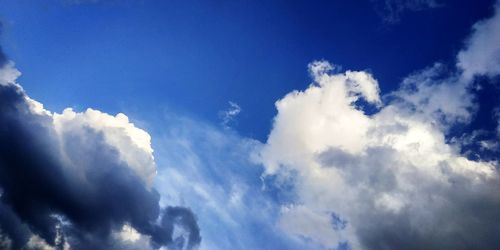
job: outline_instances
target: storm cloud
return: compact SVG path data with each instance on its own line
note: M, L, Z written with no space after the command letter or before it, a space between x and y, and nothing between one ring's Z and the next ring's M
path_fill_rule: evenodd
M59 114L45 110L41 104L28 97L23 89L15 81L20 74L0 50L0 186L1 190L0 205L0 245L14 249L28 248L85 249L137 249L167 247L171 249L192 249L197 247L201 241L200 233L195 216L190 209L183 207L159 207L160 194L151 186L156 170L148 133L131 124L124 114L113 116L91 109L81 113L68 109Z

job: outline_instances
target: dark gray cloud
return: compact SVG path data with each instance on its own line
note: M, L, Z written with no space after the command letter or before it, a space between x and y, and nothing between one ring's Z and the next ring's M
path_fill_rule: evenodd
M191 249L201 242L201 238L199 233L199 228L193 215L191 211L185 208L181 207L169 207L165 209L163 214L161 224L169 234L161 234L156 237L159 237L158 242L171 242L170 247L172 249L183 249L183 246L187 245L187 249ZM173 229L174 231L173 225L177 225L175 224L181 225L183 230L191 232L187 239L181 238L173 239L172 237Z
M17 216L11 208L0 202L0 234L5 236L1 238L6 238L9 243L8 245L0 244L0 246L5 247L9 246L14 249L19 249L23 247L25 243L29 240L30 234L29 228L24 224L22 222Z
M397 152L389 148L377 147L367 149L368 153L364 156L352 155L337 149L330 149L320 154L319 159L323 166L343 168L342 174L352 187L364 185L368 187L360 197L356 206L363 207L363 211L351 218L355 224L359 225L356 232L364 249L499 249L500 220L500 181L496 179L483 180L479 184L476 180L460 175L455 175L448 164L444 162L439 166L448 179L445 184L429 181L429 177L422 173L411 171L407 174L411 176L406 182L407 187L412 187L408 192L409 202L397 212L389 210L380 209L377 199L387 193L399 192L398 175L393 166L406 164Z
M74 249L112 249L117 247L113 233L121 230L124 225L129 225L142 235L150 237L153 249L164 245L175 250L180 245L187 245L188 250L195 247L202 241L195 216L189 209L181 207L160 208L159 203L160 196L156 190L149 187L127 163L120 159L118 150L106 142L102 131L98 131L90 127L67 132L62 137L56 133L52 116L34 111L30 105L30 101L22 89L16 84L0 84L0 233L11 241L12 249L22 249L35 234L50 245L60 248L67 242ZM186 236L174 237L174 228L179 228L187 232ZM5 64L6 59L0 49L0 63Z

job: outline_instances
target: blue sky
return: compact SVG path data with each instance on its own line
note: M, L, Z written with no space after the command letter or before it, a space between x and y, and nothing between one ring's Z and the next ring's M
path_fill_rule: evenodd
M92 107L113 113L120 112L156 116L165 107L181 110L213 123L218 123L218 111L226 108L228 101L236 102L244 109L235 125L240 133L262 140L268 135L275 112L274 102L292 89L304 89L310 82L306 65L314 60L326 59L347 69L370 70L378 78L383 93L396 88L401 80L410 73L438 61L453 61L455 55L470 32L472 24L481 18L492 14L492 1L449 1L438 7L417 11L405 10L397 23L386 23L382 15L388 15L383 3L364 0L346 3L339 1L276 1L252 3L248 1L221 2L191 1L85 1L79 4L56 0L43 2L23 1L2 1L3 39L5 50L23 72L23 85L31 94L51 109L59 111L68 106L80 109Z
M36 162L55 158L54 168L61 170L70 190L92 190L86 183L94 183L97 188L107 187L92 165L94 161L116 178L117 193L130 192L119 199L135 204L121 217L102 212L102 218L88 215L105 205L118 210L120 202L104 203L116 195L94 197L96 202L103 198L104 205L79 210L69 201L54 202L49 195L41 197L31 189L8 185L36 168L22 168L24 162L8 157L9 132L0 132L5 147L0 147L0 168L18 164L21 175L2 170L0 211L11 211L23 233L21 244L34 248L43 246L139 249L162 247L168 249L458 249L468 247L485 250L498 245L498 225L500 202L495 194L499 183L500 123L500 4L492 0L464 1L416 0L294 1L224 1L68 0L31 1L0 0L1 46L9 61L1 60L0 95L10 99L9 88L16 89L21 104L0 103L2 110L17 110L0 119L18 137L31 139L18 149ZM21 203L12 197L22 194L41 202L32 205L48 213L17 211ZM17 242L0 217L0 246L16 247ZM33 218L58 218L59 222L43 228ZM54 150L38 152L31 146L40 141ZM143 218L133 212L143 206L151 207ZM42 232L57 225L63 231L51 234ZM89 180L81 184L76 173L86 173ZM103 218L110 219L106 227L95 221ZM76 232L90 233L86 242ZM135 173L130 179L121 169ZM476 210L470 208L478 203L485 204ZM64 243L56 243L60 233ZM41 183L54 181L41 178Z

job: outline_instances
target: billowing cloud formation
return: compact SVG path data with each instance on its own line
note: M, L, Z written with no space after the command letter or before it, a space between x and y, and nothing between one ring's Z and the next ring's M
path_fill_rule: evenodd
M1 190L0 205L0 246L15 249L27 248L42 249L145 249L166 246L172 249L193 249L200 243L201 239L195 216L189 209L182 207L169 207L161 208L159 204L160 194L151 186L156 170L148 133L136 127L122 113L114 116L90 109L82 113L67 109L61 114L49 112L39 103L29 98L15 80L20 74L10 62L3 62L0 71L0 186Z
M498 162L474 161L462 156L459 148L448 144L445 134L453 124L468 122L475 107L469 89L471 82L470 74L487 74L494 75L498 73L494 65L485 64L480 69L467 66L462 58L476 58L471 53L483 53L482 57L497 63L500 58L498 53L490 55L495 49L474 51L475 41L465 51L459 54L459 72L450 72L438 64L410 76L404 80L401 88L388 96L389 102L384 105L380 103L378 83L369 73L362 71L331 72L332 66L324 61L312 63L309 67L314 81L306 90L291 92L276 103L278 113L274 120L274 125L266 144L260 152L260 160L265 167L266 175L277 176L293 187L296 197L293 201L283 205L281 211L280 227L292 235L303 237L322 244L326 249L348 245L354 249L500 249L500 228L498 222L500 218L500 177L497 170ZM475 26L475 32L471 41L483 40L489 42L498 38L498 28L496 16ZM377 111L369 116L364 112L363 107L373 105Z

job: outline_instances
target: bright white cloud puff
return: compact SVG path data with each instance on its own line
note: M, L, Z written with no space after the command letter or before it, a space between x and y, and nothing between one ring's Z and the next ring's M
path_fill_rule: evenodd
M377 82L368 72L360 71L332 72L333 66L324 60L308 65L314 81L305 91L293 91L275 103L278 113L275 118L273 128L266 143L259 153L267 175L275 175L292 183L297 196L294 201L283 205L279 224L282 229L290 234L320 243L326 248L334 248L347 242L354 249L494 249L500 247L498 223L500 200L499 192L500 182L497 162L473 161L462 156L457 148L447 143L445 134L453 123L469 121L474 107L473 98L469 90L472 75L483 74L492 76L498 74L499 18L497 14L492 18L478 23L466 49L458 54L460 72L447 73L439 64L414 74L404 80L400 89L388 95L390 101L382 106ZM370 116L357 103L360 99L379 106L379 110Z

